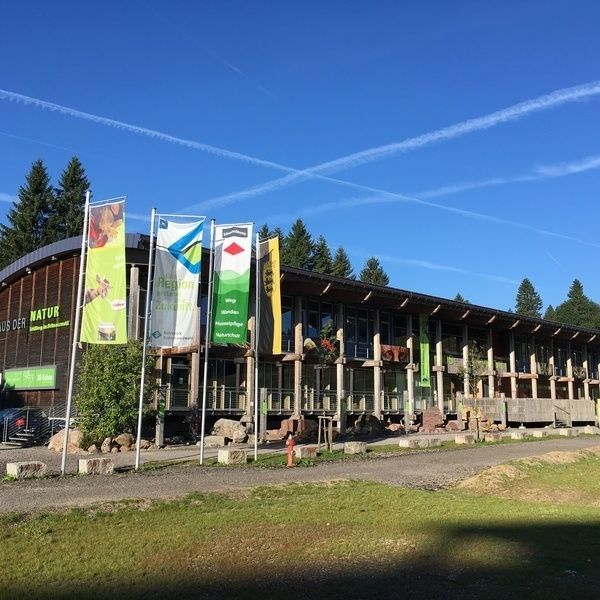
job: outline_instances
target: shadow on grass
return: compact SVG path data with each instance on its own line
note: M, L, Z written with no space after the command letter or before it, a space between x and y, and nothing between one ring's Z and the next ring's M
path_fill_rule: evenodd
M18 589L5 582L0 590L0 598L67 598L190 599L195 598L244 599L319 599L323 598L366 599L408 598L412 599L521 598L549 600L553 598L600 598L600 519L598 522L499 526L476 525L467 527L450 527L442 525L426 531L428 540L411 554L410 547L398 551L404 540L381 540L382 547L390 550L370 559L359 547L351 549L349 558L324 556L302 561L299 566L278 561L277 555L257 566L257 561L240 559L240 551L232 552L232 561L214 565L208 556L182 556L182 564L166 567L157 555L156 570L146 563L144 572L133 573L126 578L109 572L92 575L89 581L44 582L42 575L34 573L26 589ZM288 536L293 545L293 525Z

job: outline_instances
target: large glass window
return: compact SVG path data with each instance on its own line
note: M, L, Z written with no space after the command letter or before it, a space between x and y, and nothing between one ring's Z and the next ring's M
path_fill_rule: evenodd
M294 349L294 319L293 298L286 296L282 296L282 350L285 352L292 352Z

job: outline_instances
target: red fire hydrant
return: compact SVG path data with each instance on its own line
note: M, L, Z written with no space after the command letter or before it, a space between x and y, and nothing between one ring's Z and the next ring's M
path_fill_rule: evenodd
M296 443L291 432L289 432L286 440L287 456L287 465L285 465L289 468L295 466L294 462L295 452L294 448L295 448Z

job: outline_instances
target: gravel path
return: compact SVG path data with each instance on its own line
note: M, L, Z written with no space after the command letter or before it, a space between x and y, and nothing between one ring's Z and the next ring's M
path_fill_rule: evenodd
M314 482L347 479L374 481L406 487L435 489L449 486L486 468L515 459L537 455L554 450L571 451L599 445L599 438L587 437L544 440L538 442L518 443L495 446L480 446L453 450L418 452L374 458L323 463L313 467L290 469L261 469L249 467L169 467L153 471L119 473L109 477L70 477L0 483L0 512L31 512L60 508L91 505L99 502L138 499L174 498L193 492L212 492L246 488L255 486L301 482ZM30 449L19 451L26 455L41 454L46 449ZM197 456L193 447L183 451ZM178 452L170 451L175 459Z

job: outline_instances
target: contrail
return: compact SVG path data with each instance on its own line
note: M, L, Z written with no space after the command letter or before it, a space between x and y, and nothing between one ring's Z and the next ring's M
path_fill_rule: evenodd
M38 144L57 149L76 153L80 153L80 152L72 148L61 146L35 139L17 135L2 131L0 131L0 135L11 138L26 142Z
M354 167L399 153L421 148L439 141L457 138L471 132L485 130L500 124L520 119L527 115L557 107L569 102L580 101L600 94L600 80L578 86L561 89L489 114L401 141L348 155L335 160L322 163L301 171L296 171L289 175L238 191L212 198L185 209L196 208L209 208L216 205L220 206L259 195L282 188L307 178L316 178L350 186L354 184L323 176L324 175Z
M186 147L202 151L218 156L287 172L295 173L297 170L274 162L265 160L241 153L178 137L158 131L89 113L54 103L31 97L11 91L0 89L0 98L21 104L40 108L103 125Z
M546 165L535 167L532 173L510 177L498 177L450 185L420 192L414 195L410 195L388 192L381 190L374 195L359 197L352 197L333 202L323 202L311 207L302 208L303 215L320 214L334 210L344 209L367 205L405 202L412 203L453 213L469 218L527 230L538 234L574 242L593 247L600 247L600 244L593 243L579 238L535 227L521 222L517 222L482 213L458 208L425 200L425 198L433 198L475 189L515 183L536 181L572 175L586 171L600 168L600 155L594 155L575 162L562 163L558 165ZM269 220L273 222L280 222L295 218L297 213L271 216Z

